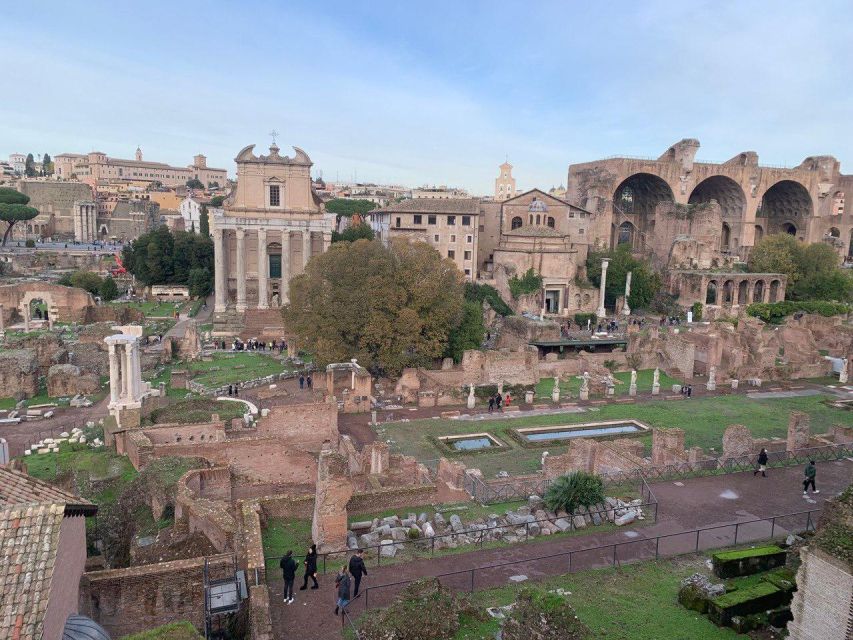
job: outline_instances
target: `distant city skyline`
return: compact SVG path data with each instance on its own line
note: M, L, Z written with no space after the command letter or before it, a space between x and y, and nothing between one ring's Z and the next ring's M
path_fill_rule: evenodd
M138 144L150 160L186 167L197 152L207 155L209 164L235 173L234 156L248 143L265 153L273 128L284 154L295 144L305 150L326 179L410 185L443 184L491 195L498 167L508 156L521 189L565 184L568 164L614 155L658 156L680 138L699 138L698 161L723 161L746 149L758 152L761 164L797 165L809 155L832 154L853 174L853 94L843 80L853 63L853 5L838 0L809 5L791 2L617 2L593 7L563 3L431 3L425 6L379 2L357 5L332 2L320 11L314 3L294 2L284 7L269 3L147 3L145 13L94 0L85 4L9 5L0 28L0 48L8 90L0 104L0 159L14 153L99 152L130 159Z

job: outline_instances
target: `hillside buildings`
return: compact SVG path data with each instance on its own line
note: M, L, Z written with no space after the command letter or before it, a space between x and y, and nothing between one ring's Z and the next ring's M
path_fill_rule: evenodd
M227 170L208 167L206 157L201 154L194 156L192 164L186 167L177 167L162 163L143 160L142 150L137 147L134 160L113 158L97 150L86 154L63 153L54 157L55 173L56 178L68 180L75 179L94 185L100 180L131 181L145 183L159 182L166 186L185 185L188 180L195 179L200 180L204 186L216 185L225 186L227 179Z

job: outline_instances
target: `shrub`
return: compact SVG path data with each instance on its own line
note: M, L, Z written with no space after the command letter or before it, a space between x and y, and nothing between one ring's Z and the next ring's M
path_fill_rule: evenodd
M587 324L587 321L589 321L591 327L595 327L597 322L597 318L596 314L592 313L576 313L574 316L575 323L584 328Z
M35 246L35 241L32 239L26 239L25 244L26 247L29 248L34 248Z
M571 514L580 506L587 507L598 504L604 501L604 488L602 479L599 475L577 471L557 478L548 488L544 497L544 501L548 509L555 512L561 510Z
M98 290L102 300L107 301L111 301L118 297L119 291L114 279L110 276L107 276L101 283Z
M523 295L537 292L541 290L543 281L542 276L535 273L534 269L532 267L520 277L514 276L509 280L509 287L513 298L517 298Z
M505 317L513 314L512 310L509 305L505 302L498 291L490 285L467 282L465 286L465 298L467 301L476 302L480 304L485 300L497 314Z
M789 300L771 303L752 303L747 308L747 314L769 323L779 323L787 316L798 312L807 313L815 313L827 317L846 314L851 312L851 305L842 303L826 301L790 301Z
M540 589L524 588L519 592L515 605L508 614L503 626L501 637L507 640L527 640L531 638L547 638L555 640L584 640L594 637L591 632L576 615L564 596Z
M703 306L701 302L696 302L692 305L691 309L693 316L693 321L698 322L702 320Z

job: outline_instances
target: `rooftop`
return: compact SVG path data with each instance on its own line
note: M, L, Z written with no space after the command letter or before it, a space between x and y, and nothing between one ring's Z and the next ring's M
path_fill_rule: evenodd
M409 199L378 210L379 212L392 213L433 213L474 215L479 214L479 198L449 198L447 199Z

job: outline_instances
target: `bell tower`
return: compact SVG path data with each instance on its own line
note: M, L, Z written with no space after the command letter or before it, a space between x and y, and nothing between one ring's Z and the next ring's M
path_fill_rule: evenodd
M516 180L512 176L512 172L513 166L507 162L499 166L499 175L495 180L495 193L494 197L496 201L504 201L514 196L516 191Z

